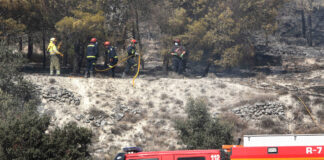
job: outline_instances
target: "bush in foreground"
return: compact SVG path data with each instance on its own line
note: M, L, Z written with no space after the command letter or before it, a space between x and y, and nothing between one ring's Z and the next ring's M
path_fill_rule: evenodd
M25 81L19 69L23 64L23 58L20 53L15 53L1 42L0 43L0 160L10 160L14 159L21 160L34 160L46 159L50 160L73 159L89 159L90 157L87 146L91 143L92 132L88 129L76 127L76 124L70 123L62 128L58 128L48 132L48 128L50 123L50 118L46 116L41 116L37 111L37 105L39 104L39 100L37 94L33 85Z
M203 100L198 99L194 100L195 99L189 99L186 108L187 118L183 119L179 119L175 120L175 127L180 133L180 138L187 147L187 149L213 149L220 148L224 144L231 144L233 140L233 136L232 136L231 131L232 127L229 125L222 122L216 118L212 118L208 112L207 105Z

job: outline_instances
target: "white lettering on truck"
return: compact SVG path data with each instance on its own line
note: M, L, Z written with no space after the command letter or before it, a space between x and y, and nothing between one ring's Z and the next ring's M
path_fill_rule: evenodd
M220 155L211 155L211 160L220 160Z
M317 154L321 154L322 150L322 147L315 147L317 148L313 147L306 147L306 154L313 154L313 153Z

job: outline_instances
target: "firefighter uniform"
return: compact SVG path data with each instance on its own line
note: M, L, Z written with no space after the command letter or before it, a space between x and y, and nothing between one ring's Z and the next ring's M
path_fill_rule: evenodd
M123 74L123 77L130 71L131 67L135 65L136 63L134 59L135 55L137 54L135 45L132 45L128 46L127 51L129 57L131 57L127 59L127 62L126 67Z
M105 64L107 64L109 68L111 68L112 77L115 77L115 66L118 62L118 58L115 48L112 46L110 46L106 49L105 54L106 58L105 59Z
M90 77L94 77L94 68L96 64L98 53L98 48L96 44L92 42L87 46L86 55L87 64L85 74L85 78L88 78L88 74L90 73Z
M175 45L172 49L171 53L172 55L172 61L173 71L179 74L182 74L184 70L185 64L186 66L185 62L186 56L186 51L185 47L179 45Z
M50 75L53 75L54 74L54 70L56 70L56 75L60 75L60 64L58 54L62 55L57 49L56 44L55 46L56 39L54 38L52 38L50 44L48 46L47 50L50 56Z

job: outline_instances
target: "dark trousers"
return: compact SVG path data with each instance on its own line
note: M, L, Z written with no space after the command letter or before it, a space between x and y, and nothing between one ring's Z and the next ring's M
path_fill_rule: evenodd
M112 68L110 72L111 72L112 77L115 77L115 68L116 67Z
M136 63L134 59L134 57L130 58L127 60L127 62L126 67L124 71L124 73L128 73L130 71L131 67L135 65Z
M92 72L94 71L94 68L96 64L96 59L92 58L88 58L90 59L87 59L87 65L86 70L87 74L89 71Z
M108 72L108 76L109 76L109 72L111 72L112 77L115 77L115 67L111 68ZM112 63L108 65L112 66L116 65L116 63L114 64Z
M173 71L179 74L182 74L184 65L183 64L183 59L181 59L181 58L177 56L173 56L172 59Z

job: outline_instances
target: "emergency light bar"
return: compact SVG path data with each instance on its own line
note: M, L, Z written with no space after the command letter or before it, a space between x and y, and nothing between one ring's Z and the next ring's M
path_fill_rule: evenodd
M127 147L122 149L124 150L123 151L127 153L131 152L135 153L142 152L142 148L138 147Z

